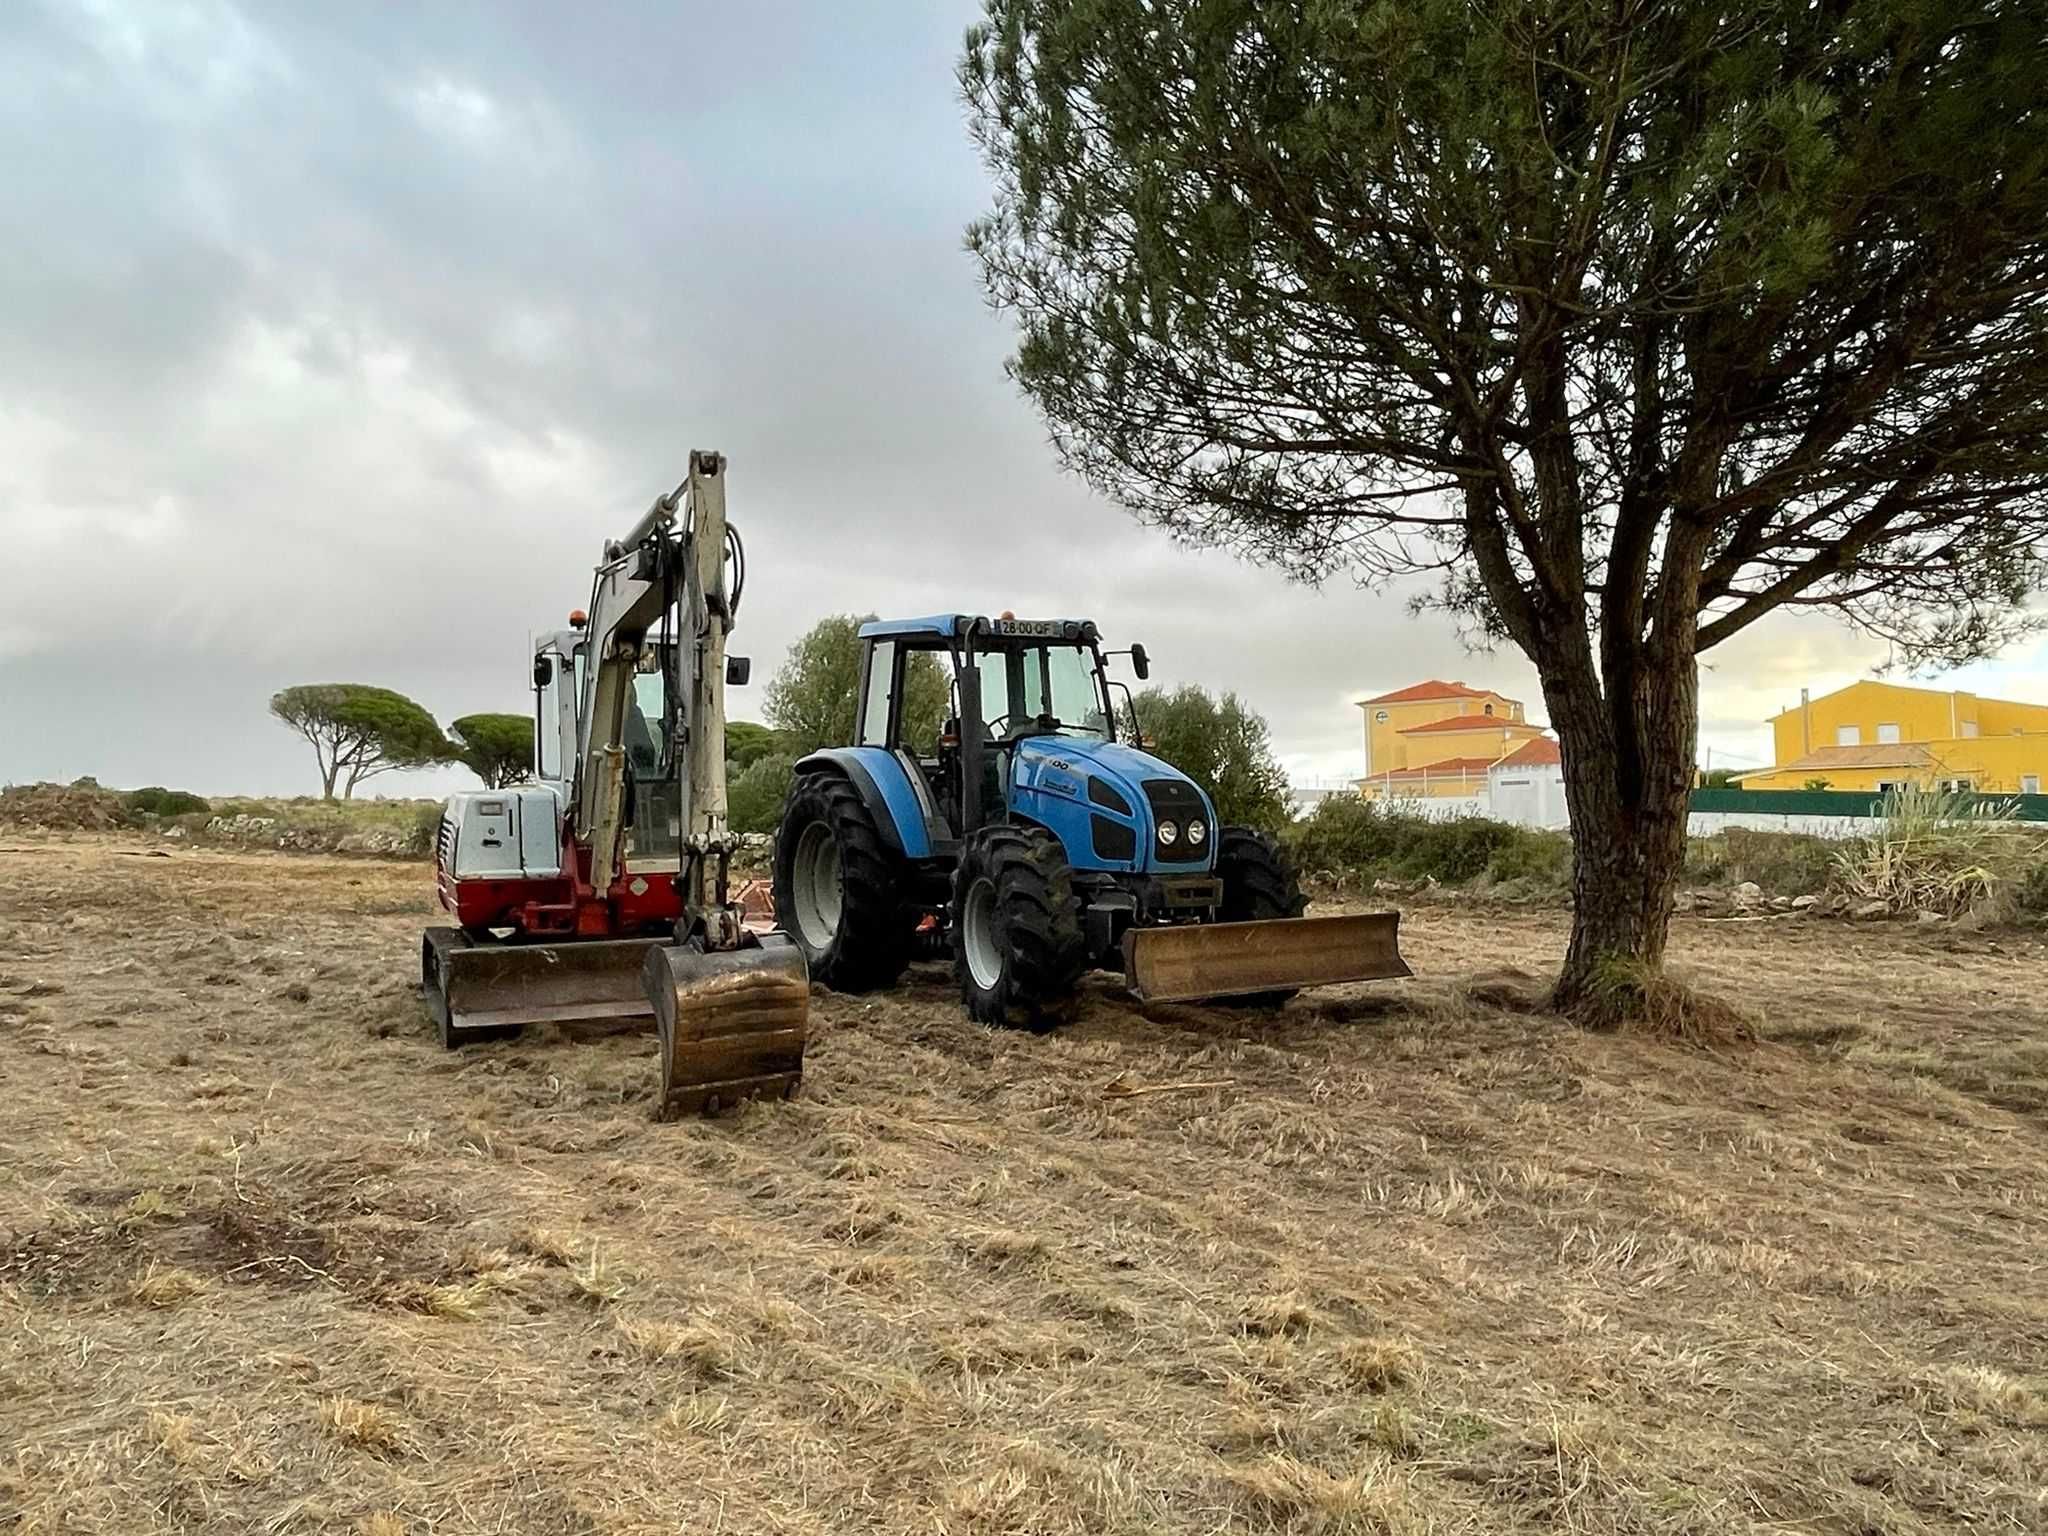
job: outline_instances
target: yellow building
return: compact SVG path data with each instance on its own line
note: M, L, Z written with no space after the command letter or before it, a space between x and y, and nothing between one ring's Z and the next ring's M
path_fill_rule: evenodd
M1775 766L1740 776L1744 789L1800 789L1822 779L1829 789L1881 791L1896 787L1970 790L1987 793L2039 793L2048 776L2048 706L1984 698L1968 692L1925 689L1865 680L1813 700L1802 694L1801 704L1772 718Z
M1463 796L1484 793L1488 768L1530 741L1544 737L1543 728L1526 721L1522 703L1490 690L1470 688L1461 683L1431 680L1358 702L1364 714L1366 773L1356 784L1368 799L1388 795Z

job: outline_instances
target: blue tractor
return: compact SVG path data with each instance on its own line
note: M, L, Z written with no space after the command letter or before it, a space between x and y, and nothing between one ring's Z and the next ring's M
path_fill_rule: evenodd
M776 836L774 891L778 920L803 952L812 978L844 992L891 986L914 955L920 933L946 933L968 1011L981 1022L1038 1025L1056 1021L1088 968L1118 968L1139 997L1158 1000L1215 997L1276 1007L1304 986L1405 975L1393 913L1307 919L1300 881L1273 839L1249 828L1218 825L1212 801L1190 778L1121 737L1112 688L1097 625L1089 621L943 616L868 623L861 630L861 682L853 743L803 757ZM933 740L914 740L904 703L917 683L920 656L933 657L948 685L947 717ZM1125 654L1140 681L1149 674L1145 649L1134 644Z

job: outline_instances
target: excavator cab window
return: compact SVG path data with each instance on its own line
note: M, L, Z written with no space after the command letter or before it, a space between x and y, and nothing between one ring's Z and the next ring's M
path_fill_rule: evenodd
M656 648L650 645L638 666L629 689L621 744L626 754L632 788L628 849L630 858L672 857L678 852L681 832L681 789L674 772L665 772L661 744L668 675Z

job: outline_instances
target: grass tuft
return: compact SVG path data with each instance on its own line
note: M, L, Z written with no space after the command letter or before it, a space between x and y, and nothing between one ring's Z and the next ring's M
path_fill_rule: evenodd
M1372 1337L1347 1342L1338 1350L1338 1363L1343 1377L1356 1387L1372 1393L1382 1393L1419 1379L1422 1369L1421 1357L1415 1347L1404 1338Z
M1716 1046L1755 1041L1759 1034L1758 1022L1748 1011L1729 1001L1698 991L1688 983L1631 957L1608 957L1597 966L1585 1005L1572 1010L1579 1023L1591 1028L1628 1030L1699 1046Z
M378 1405L341 1396L324 1399L319 1408L319 1422L326 1431L346 1444L374 1454L393 1455L404 1450L406 1439L402 1423L394 1413Z
M1251 1465L1225 1467L1224 1476L1244 1506L1277 1525L1304 1532L1357 1533L1361 1536L1403 1536L1420 1528L1417 1509L1407 1489L1389 1478L1383 1461L1342 1477L1286 1454L1272 1454Z
M163 1266L152 1260L143 1273L134 1279L129 1288L129 1298L145 1306L161 1309L177 1306L205 1289L204 1280L189 1271L173 1266Z

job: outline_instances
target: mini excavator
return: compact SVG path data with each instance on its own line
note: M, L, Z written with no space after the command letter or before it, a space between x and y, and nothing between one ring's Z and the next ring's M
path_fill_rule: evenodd
M747 682L749 663L725 650L745 586L745 547L726 517L724 457L693 451L684 482L656 501L624 537L605 545L587 609L534 647L535 782L451 796L436 842L437 895L455 924L426 929L422 945L422 993L445 1047L506 1036L533 1022L598 1033L653 1024L659 1037L661 1088L657 1117L723 1109L751 1096L792 1096L800 1080L808 1020L809 980L803 951L784 935L750 926L729 885L724 687Z

